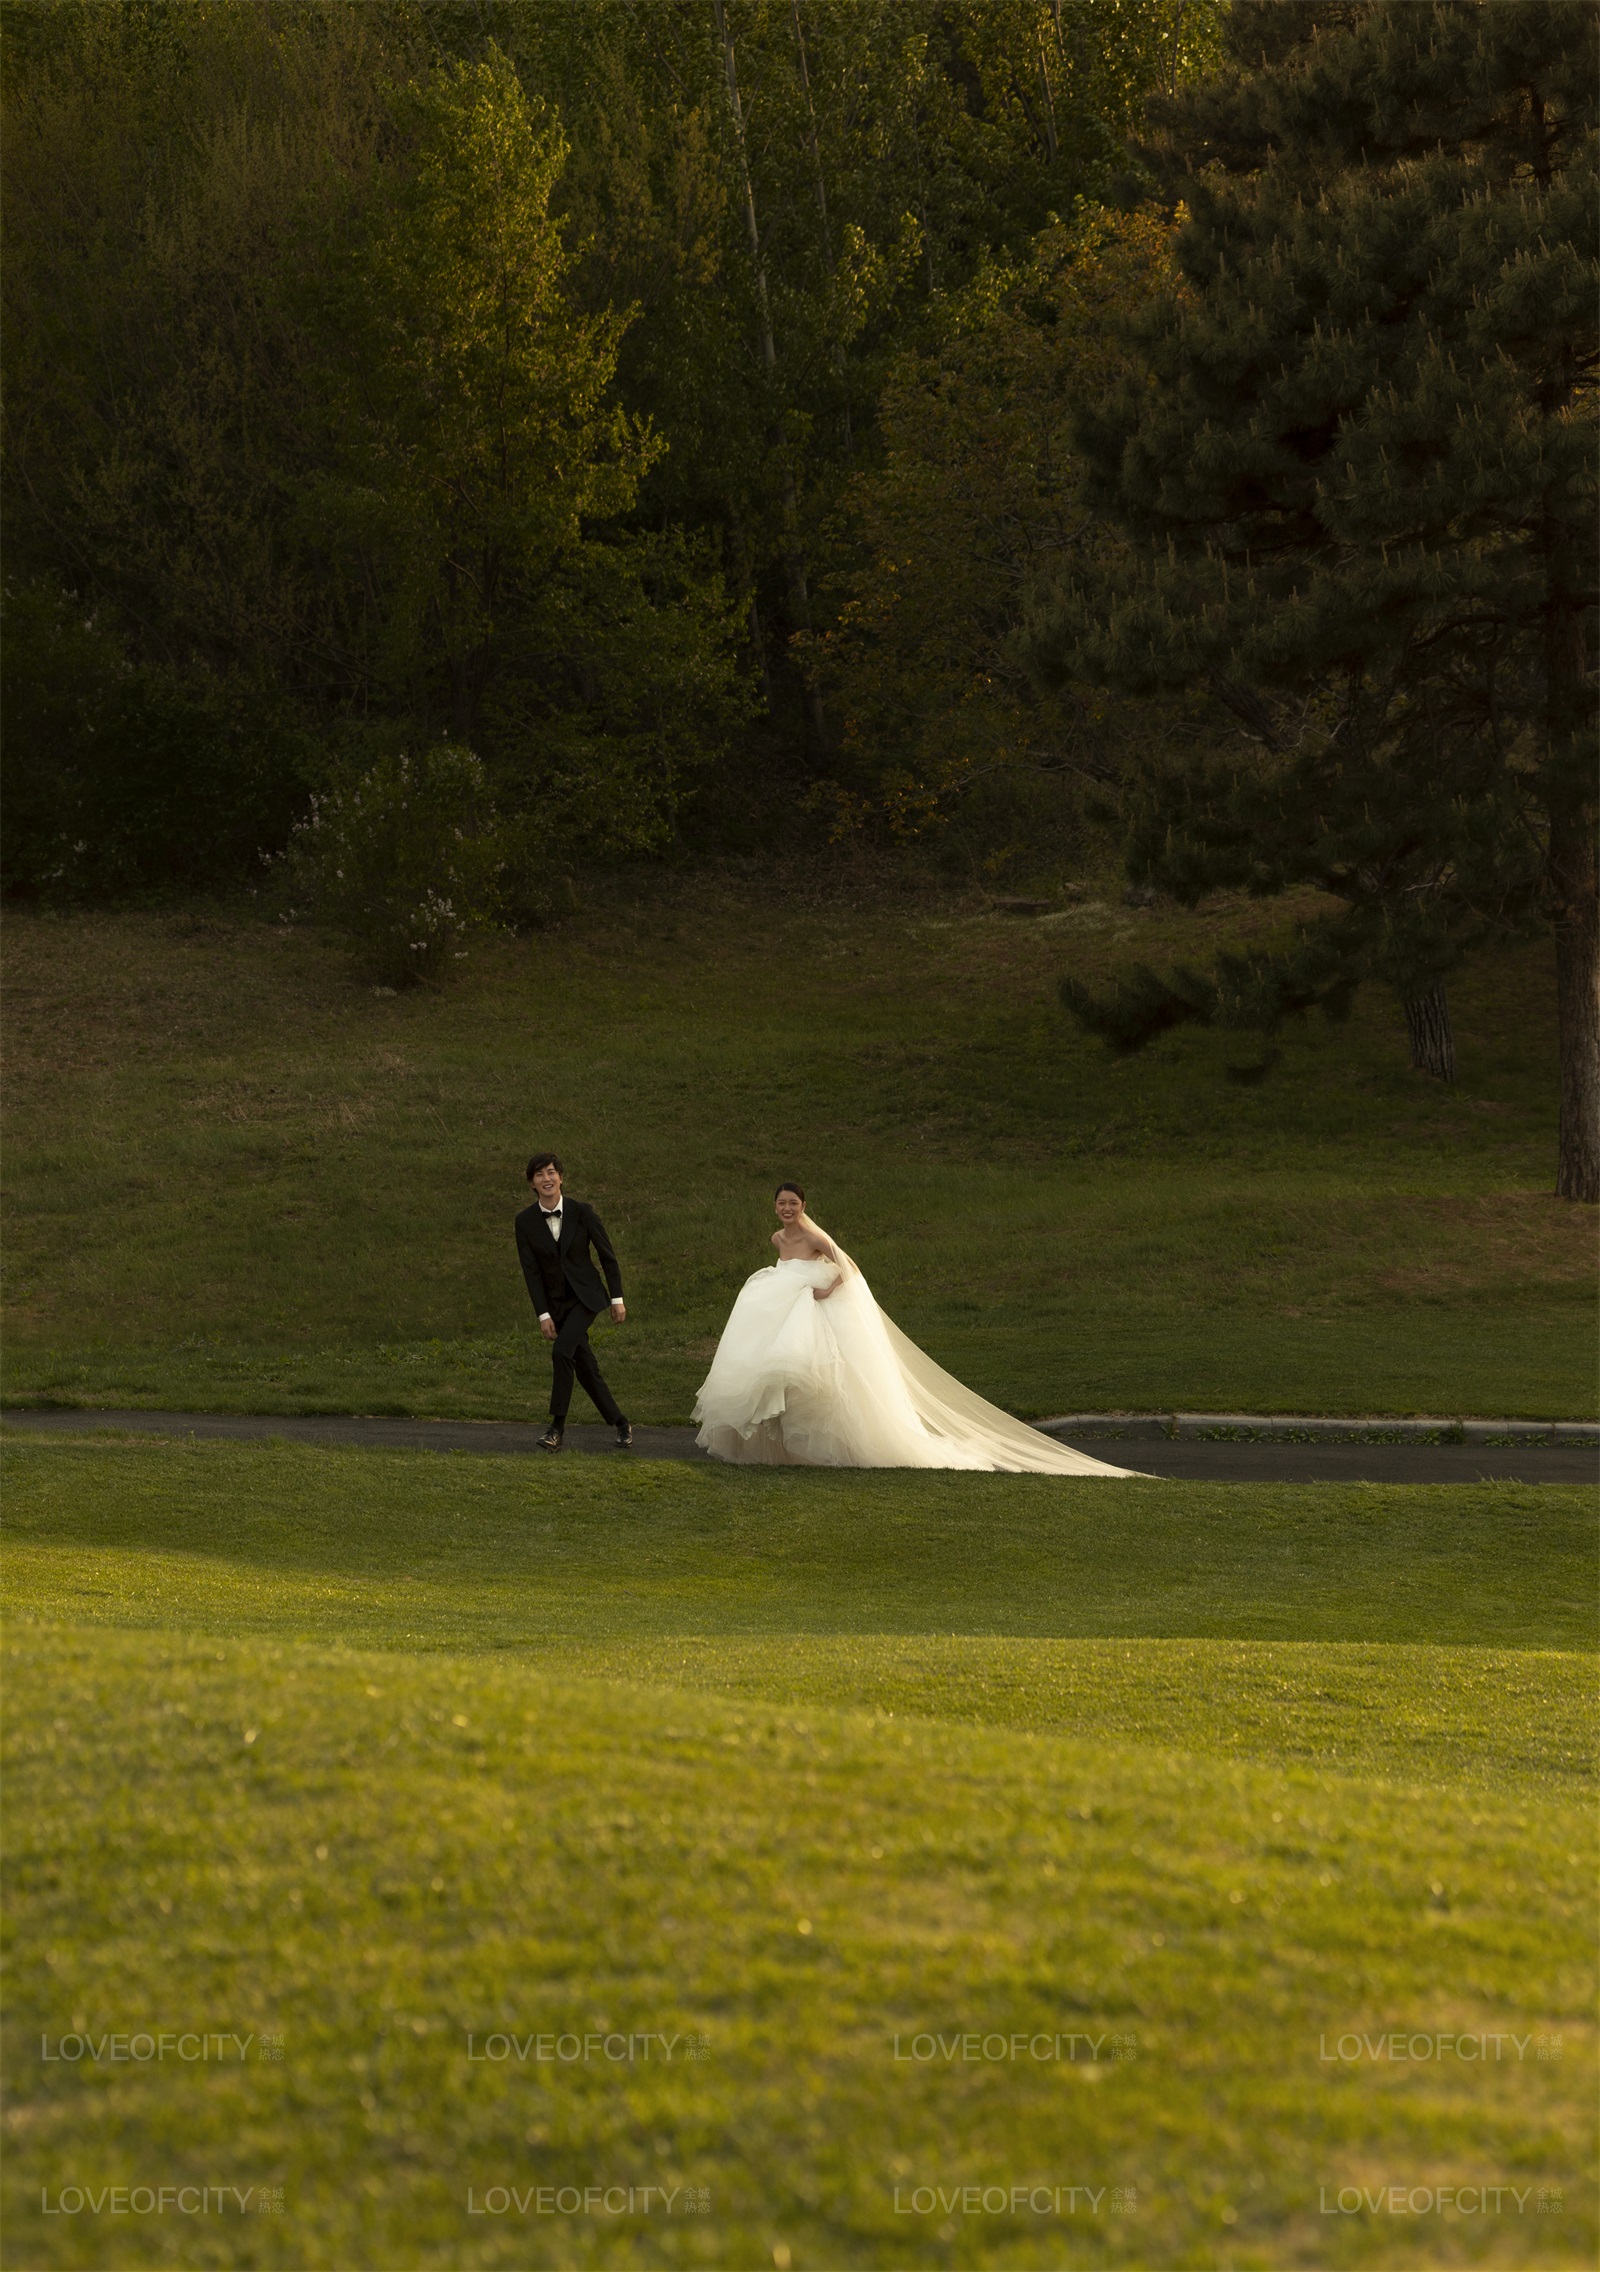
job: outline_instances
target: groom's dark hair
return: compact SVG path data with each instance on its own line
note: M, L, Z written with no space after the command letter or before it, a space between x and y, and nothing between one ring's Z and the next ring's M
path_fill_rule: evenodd
M552 1166L564 1177L564 1168L559 1156L551 1152L539 1152L530 1158L527 1168L527 1180L531 1181L537 1173L546 1167Z

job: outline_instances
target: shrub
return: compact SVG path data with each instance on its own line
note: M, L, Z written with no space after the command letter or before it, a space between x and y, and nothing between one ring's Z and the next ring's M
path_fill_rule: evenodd
M4 885L9 894L59 901L92 901L226 886L254 871L260 850L282 848L311 778L316 748L288 702L269 689L192 669L187 673L135 660L111 610L84 602L44 579L12 579L4 589L0 623L0 709L6 722L0 796L5 812Z
M371 978L395 987L444 981L465 957L468 934L491 924L498 910L502 854L482 763L469 749L442 742L420 752L381 755L365 771L313 797L309 812L294 831L288 855L292 874L320 917L349 933Z

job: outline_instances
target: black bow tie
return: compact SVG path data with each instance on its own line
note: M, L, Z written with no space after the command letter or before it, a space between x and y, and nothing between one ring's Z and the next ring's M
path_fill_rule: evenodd
M555 1209L541 1209L541 1211L547 1219L554 1219L560 1216L563 1211L559 1208Z

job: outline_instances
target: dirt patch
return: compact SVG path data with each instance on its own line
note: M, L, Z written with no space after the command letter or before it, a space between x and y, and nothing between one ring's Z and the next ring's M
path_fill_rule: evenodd
M1494 1282L1538 1280L1548 1284L1592 1284L1595 1267L1595 1224L1585 1211L1552 1196L1521 1192L1474 1197L1418 1197L1407 1202L1402 1220L1426 1226L1425 1238L1436 1249L1400 1267L1382 1270L1376 1281L1387 1293L1424 1298L1461 1294Z

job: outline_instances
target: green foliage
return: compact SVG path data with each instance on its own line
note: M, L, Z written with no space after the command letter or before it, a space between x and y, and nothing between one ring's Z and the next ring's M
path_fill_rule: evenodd
M877 421L886 374L987 268L1026 265L1037 232L1107 185L1147 91L1185 79L1209 52L1222 11L1208 1L1150 0L1112 10L1016 0L805 0L737 0L699 12L644 6L573 11L553 0L518 10L512 45L532 83L553 91L576 148L565 191L591 253L585 284L600 299L624 289L643 311L621 350L624 393L650 409L673 448L646 480L645 496L675 520L716 530L738 588L768 709L786 730L802 774L833 773L840 724L817 684L808 632L826 630L829 608L818 581L843 564L835 515L843 487L878 455Z
M308 489L300 509L309 536L328 540L333 568L366 597L350 662L352 678L424 712L442 708L454 733L470 739L507 648L577 545L587 523L625 513L657 444L608 399L622 320L576 315L564 287L571 261L549 201L567 151L559 129L529 103L510 65L494 52L483 64L450 68L412 89L398 110L396 153L382 165L345 277L335 277L325 330L343 351L328 380L332 469Z
M851 480L840 520L856 565L838 577L838 628L810 643L840 736L838 761L812 794L838 837L863 829L910 837L943 825L979 783L1039 774L1072 788L1116 776L1126 713L1108 719L1108 704L1040 690L1017 648L1017 634L1036 595L1078 559L1114 541L1085 507L1070 425L1082 400L1104 390L1127 365L1118 326L1166 283L1169 233L1151 214L1127 216L1084 208L1073 224L1050 223L1018 267L992 267L940 309L938 341L902 354L887 373L879 410L884 462Z
M281 841L319 760L302 721L274 689L165 664L132 662L104 607L87 606L44 578L12 580L5 588L0 616L0 701L6 725L0 748L9 889L43 899L91 901L145 893L202 889L249 869L261 844Z
M444 981L466 957L468 936L491 920L499 904L504 859L481 761L467 749L444 742L416 753L387 753L345 782L311 797L308 814L294 826L287 857L290 873L319 916L353 938L370 977L392 988Z
M1143 375L1085 411L1081 429L1102 497L1137 541L1132 563L1070 588L1033 626L1032 653L1048 680L1084 675L1135 690L1206 682L1242 734L1235 763L1153 765L1131 838L1135 870L1188 895L1235 881L1269 892L1309 879L1347 903L1370 972L1416 992L1487 935L1544 918L1593 993L1592 698L1596 328L1594 14L1580 5L1502 9L1370 0L1352 9L1296 12L1296 34L1254 61L1255 11L1235 25L1236 72L1169 114L1169 134L1191 162L1191 215L1176 241L1181 283L1140 328ZM1594 1048L1589 1031L1565 1018L1569 1066Z
M204 860L169 857L163 870L222 879L284 839L312 735L337 747L387 716L417 742L445 733L480 746L508 809L564 795L571 858L658 848L671 832L686 777L715 757L747 708L736 621L707 541L629 524L639 476L665 445L614 401L613 370L627 310L584 312L571 290L573 255L549 206L566 143L499 53L434 69L414 11L266 4L199 8L148 20L132 7L62 8L9 58L7 344L13 555L98 625L112 672L132 666L228 726L189 735L183 778L203 777L199 808L230 801L230 830L203 830ZM54 757L30 766L28 841L85 836L71 780L117 744L58 714ZM169 817L158 803L136 844L117 837L137 776L102 830L105 878L142 873ZM57 857L13 860L15 880L65 884Z
M1371 964L1361 951L1367 943L1352 923L1305 926L1291 944L1245 953L1222 952L1209 974L1181 965L1167 977L1139 964L1104 992L1070 975L1060 982L1059 998L1080 1022L1121 1054L1130 1054L1177 1027L1190 1023L1273 1035L1286 1019L1318 1006L1335 1023L1349 1016L1356 987ZM1256 1065L1227 1065L1228 1077L1241 1081L1258 1080L1277 1060L1278 1051L1270 1049Z
M497 791L507 811L519 815L538 866L569 872L587 861L625 859L661 851L690 826L703 780L755 706L753 685L738 652L738 613L707 543L679 532L642 529L577 543L545 585L537 625L525 626L483 701L483 737L494 754Z
M398 153L386 161L344 275L331 290L325 326L343 349L329 379L331 468L302 498L302 528L326 547L334 579L362 598L349 617L351 699L446 721L451 732L483 747L504 804L561 833L567 861L657 850L670 834L685 781L714 756L744 707L736 628L705 545L623 527L643 474L664 449L660 435L616 406L611 392L625 315L581 312L567 286L575 258L550 202L568 151L559 127L525 93L507 59L492 47L486 60L442 70L400 105Z
M316 350L289 288L370 175L387 87L407 52L396 12L337 5L149 7L118 4L9 10L4 48L6 256L3 272L8 551L12 578L58 594L63 623L93 622L103 700L8 734L8 801L29 823L7 835L6 878L108 892L143 883L231 884L255 865L259 847L278 848L316 773L336 691L328 673L329 619L337 600L311 578L293 527L295 496L313 464L306 395ZM36 836L88 844L94 873L79 880L29 851Z
M231 704L228 749L201 735L209 774L266 785L216 837L215 878L239 872L238 839L280 844L308 736L337 748L375 718L478 748L508 812L559 809L569 859L619 858L748 823L770 839L773 780L799 791L835 766L836 729L799 638L828 624L818 580L841 562L833 516L843 485L873 462L884 373L986 268L1026 266L1035 233L1111 180L1147 93L1184 82L1215 42L1219 0L1143 0L1114 8L1009 0L735 0L727 8L489 0L469 10L402 0L200 0L179 9L133 0L15 0L5 45L7 262L3 279L10 571L58 587L131 661ZM47 768L36 786L46 836L80 840L69 787ZM105 874L149 866L131 850L107 858Z

